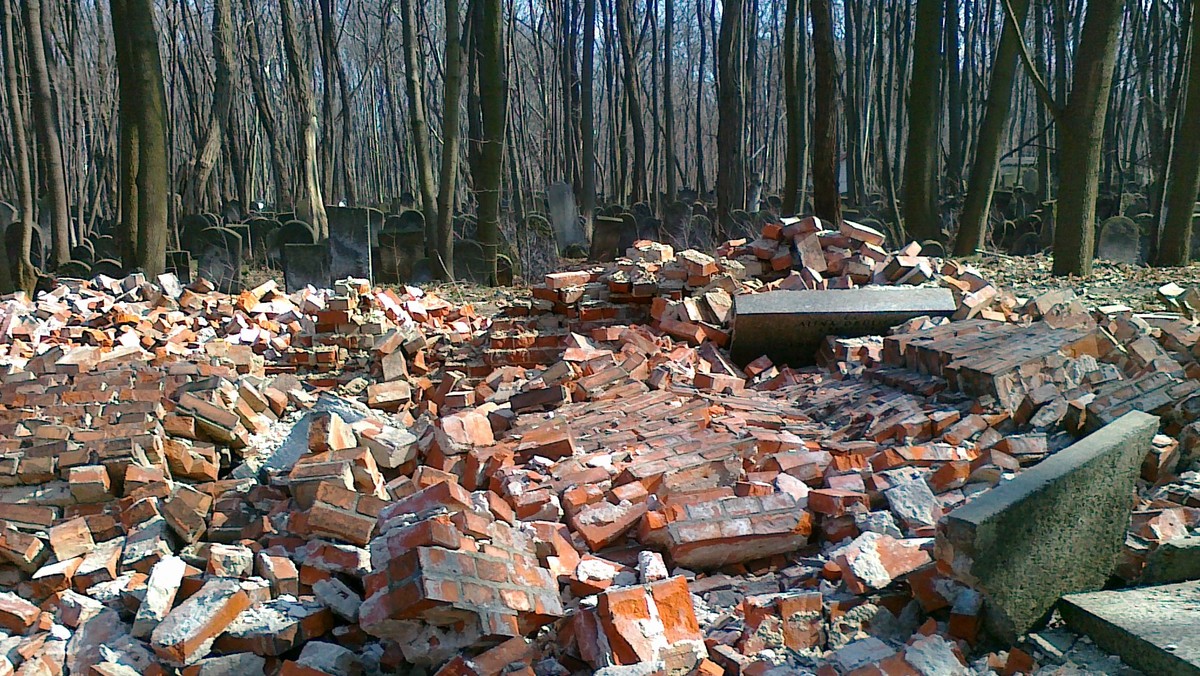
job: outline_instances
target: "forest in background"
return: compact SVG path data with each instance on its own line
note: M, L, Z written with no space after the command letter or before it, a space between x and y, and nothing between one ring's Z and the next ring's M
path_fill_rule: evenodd
M161 272L166 249L176 248L183 216L261 202L296 214L320 230L325 204L392 206L410 200L423 212L430 254L452 248L454 216L471 213L481 243L494 260L500 233L522 228L529 213L544 212L546 187L561 180L572 185L586 223L597 206L642 204L660 217L677 202L714 202L717 234L734 236L749 215L811 213L836 222L842 215L882 225L896 239L937 240L961 256L1022 238L1053 247L1057 274L1090 273L1098 220L1124 214L1137 224L1150 262L1174 266L1188 261L1200 168L1200 71L1192 3L1185 0L249 0L1 0L5 85L0 94L0 193L21 215L0 286L30 288L34 262L51 272L89 232L112 229L128 266ZM40 258L28 255L35 239L49 251Z

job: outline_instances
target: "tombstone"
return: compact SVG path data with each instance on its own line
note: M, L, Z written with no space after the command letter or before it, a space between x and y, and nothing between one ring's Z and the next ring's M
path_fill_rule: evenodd
M285 287L289 294L310 285L318 289L331 287L331 274L329 250L324 244L308 244L288 243L283 246L283 254L285 281Z
M78 245L71 248L69 254L72 261L81 262L89 265L95 261L93 249L82 245ZM60 269L59 274L63 274Z
M196 263L196 275L212 283L217 290L223 293L232 294L240 292L243 261L243 243L240 235L226 228L211 228L201 231L197 248L199 252Z
M714 223L708 216L698 214L691 218L690 232L687 240L690 247L703 252L711 251L716 246L717 233Z
M409 191L404 191L399 198L399 203L402 208L411 209L415 206L416 202L415 195Z
M430 283L435 281L435 277L431 260L427 258L421 258L414 262L413 266L411 284L417 285Z
M100 259L90 266L90 271L93 276L103 275L114 278L119 278L124 277L125 273L123 266L119 261L112 259Z
M77 260L71 260L66 263L59 266L55 272L58 277L81 279L89 279L94 276L91 265L83 261Z
M198 251L198 247L200 243L199 237L201 232L210 227L214 227L204 215L196 214L191 214L183 217L179 222L179 238L181 248L186 249L195 256Z
M225 203L220 214L221 218L227 223L240 223L245 220L245 216L243 206L239 200L234 199Z
M745 238L751 240L756 239L761 231L760 228L756 230L753 218L745 210L732 210L730 214L731 225L729 235L731 239Z
M622 219L608 216L599 216L594 221L594 228L589 260L600 262L610 262L623 255L625 251L636 239L636 224L630 219L629 223ZM623 241L627 243L622 246Z
M207 212L201 215L207 220L211 227L222 227L224 223L219 215L209 212Z
M666 206L664 210L664 216L661 228L661 237L669 244L678 250L687 249L686 242L692 214L692 207L681 201L676 201Z
M921 243L921 255L923 256L937 258L944 258L946 255L945 247L939 240L927 240Z
M512 286L514 282L514 272L515 266L512 259L508 255L501 254L497 256L497 278L496 283L500 286Z
M368 208L366 211L368 228L371 246L378 246L378 234L382 231L386 216L383 211L377 208Z
M487 284L489 280L484 264L484 254L482 246L475 240L461 240L455 242L453 256L455 277L460 280L468 281L480 284Z
M282 266L284 247L289 244L316 244L318 240L315 228L306 222L298 220L288 220L273 234L268 260L275 264Z
M329 231L330 267L331 279L339 280L351 277L373 280L370 225L371 215L368 209L345 207L327 207Z
M1138 264L1144 262L1141 243L1141 234L1135 223L1129 218L1122 216L1114 216L1104 221L1101 225L1097 245L1096 256L1101 259L1132 264Z
M5 228L6 230L9 226L17 221L18 213L17 209L10 204L0 201L0 228Z
M1029 232L1018 237L1013 243L1009 251L1010 254L1016 256L1032 256L1040 253L1042 249L1039 233Z
M580 221L580 216L573 189L570 185L564 182L550 184L547 189L547 199L550 218L554 228L555 238L560 252L565 250L573 244L586 244L586 236Z
M195 262L190 253L185 250L173 250L167 252L167 257L165 270L166 272L175 274L180 281L186 284L190 284L195 277Z
M425 236L424 230L392 231L386 230L379 235L378 255L379 267L376 271L378 282L388 284L411 283L413 276L413 265L424 256Z
M119 246L117 241L112 235L102 235L92 240L95 259L108 258L120 258Z
M383 228L383 232L419 232L424 233L426 225L424 215L421 211L413 209L407 209L388 217L385 221Z
M264 217L255 217L246 222L249 229L249 243L252 256L260 258L264 257L272 241L273 235L283 226L279 221Z
M257 252L252 246L250 234L250 225L243 223L230 223L224 227L239 235L243 243L243 254L248 258L253 257Z
M638 226L637 239L644 240L660 241L662 237L661 233L662 223L661 219L651 217L647 219L639 221Z

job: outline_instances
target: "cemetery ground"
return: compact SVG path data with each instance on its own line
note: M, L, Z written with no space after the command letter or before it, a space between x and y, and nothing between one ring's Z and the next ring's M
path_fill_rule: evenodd
M213 232L196 257L223 280L180 274L64 276L35 298L5 297L0 317L0 674L446 674L732 674L1186 674L1200 671L1193 617L1200 592L1200 342L1200 268L1150 271L1127 263L1103 263L1088 281L1051 279L1044 256L945 259L914 244L892 249L881 231L850 221L838 227L809 217L766 224L753 236L701 250L645 239L614 240L587 259L559 258L549 274L515 278L511 287L373 280L380 257L366 237L345 246L362 275L338 276L318 243L299 243L309 284L294 285L298 271L239 265L241 238Z

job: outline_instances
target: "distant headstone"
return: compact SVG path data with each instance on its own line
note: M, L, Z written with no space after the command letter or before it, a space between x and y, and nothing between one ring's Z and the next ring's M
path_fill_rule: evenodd
M78 245L70 249L70 257L73 261L80 262L90 265L94 260L94 253L92 248L82 245ZM63 274L60 268L59 275Z
M88 263L77 260L71 260L66 263L59 266L55 272L58 277L62 277L80 279L89 279L93 277L92 268Z
M636 224L632 222L628 223L622 219L609 216L599 216L594 219L594 228L589 259L598 262L610 262L623 255L625 250L636 238ZM624 247L620 246L624 240L630 242Z
M219 292L230 294L240 293L243 261L243 243L240 235L226 228L210 228L200 232L196 270L197 276L211 282Z
M181 248L186 249L195 256L201 243L199 236L202 231L214 226L203 214L191 214L183 216L179 223L179 236Z
M686 249L686 242L693 212L689 205L681 201L676 201L666 206L661 229L661 237L673 247L679 250Z
M306 222L298 220L290 220L283 223L276 236L279 247L289 244L313 244L317 243L318 239L315 229L311 225Z
M1141 245L1141 234L1135 222L1125 216L1116 216L1106 220L1101 224L1096 253L1097 257L1101 259L1132 264L1136 264L1144 262Z
M124 276L124 271L123 267L119 261L112 259L100 259L90 266L90 271L92 276L103 275L115 278L119 278Z
M264 217L255 217L246 222L249 230L249 243L251 255L260 258L266 253L274 233L283 226L279 221Z
M180 281L186 284L190 283L195 277L195 264L194 260L189 252L185 250L167 251L166 272L175 274Z
M223 220L227 223L241 223L244 219L244 208L239 200L234 199L226 202L220 214Z
M433 282L435 278L431 261L427 258L421 258L414 262L412 270L411 284L424 284Z
M387 284L411 283L413 276L413 265L424 256L425 236L424 230L391 231L386 230L379 235L378 255L379 267L376 274L379 282Z
M345 207L327 207L329 230L330 268L332 279L336 280L351 277L373 280L371 253L370 213L368 209Z
M921 243L921 255L928 257L944 258L946 254L944 245L939 240L928 240Z
M328 288L331 284L331 273L328 247L322 244L289 244L283 246L285 285L287 292L294 292L310 285L316 288Z
M224 227L240 236L243 244L243 254L249 258L253 256L257 253L253 248L251 242L251 236L250 225L243 223L230 223Z
M0 201L0 228L6 228L10 225L16 222L18 214L17 209L10 204Z
M479 284L486 284L489 280L484 264L484 254L482 246L474 240L462 240L455 243L453 252L455 277L461 280L469 281Z
M92 240L95 259L108 258L120 258L119 246L117 240L110 235L101 235Z
M1010 249L1011 254L1017 256L1030 256L1035 255L1042 250L1040 237L1038 233L1028 232L1016 238Z
M547 199L551 222L554 228L556 242L560 251L564 251L573 244L586 244L586 237L580 221L580 215L572 186L564 182L550 184L547 189Z

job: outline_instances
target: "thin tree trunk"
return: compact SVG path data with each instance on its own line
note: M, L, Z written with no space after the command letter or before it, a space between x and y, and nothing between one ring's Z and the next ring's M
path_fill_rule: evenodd
M321 239L327 238L329 233L327 216L322 195L321 180L319 175L317 151L317 112L312 90L311 72L307 60L303 56L299 42L292 0L280 0L279 4L283 34L284 47L287 57L289 74L300 115L300 136L297 162L302 173L302 184L296 206L297 215L312 225Z
M993 65L987 100L971 171L966 199L960 221L960 227L955 246L955 255L967 257L983 247L999 165L1005 128L1008 122L1020 47L1020 33L1010 20L1006 19ZM1022 26L1025 22L1031 0L1013 0L1013 13Z
M443 143L441 159L441 173L438 203L437 237L437 258L434 262L434 269L441 280L446 281L454 279L453 245L453 216L459 157L460 102L463 74L460 37L461 26L459 0L445 0L446 41L445 52L444 104L442 126Z
M402 37L406 75L406 89L409 107L408 113L415 159L418 189L425 222L427 258L434 260L437 249L437 226L438 222L437 197L429 140L429 129L424 96L425 88L422 81L421 70L422 61L420 57L416 34L416 15L414 7L416 0L401 0Z
M664 152L666 201L669 205L676 200L678 191L676 166L674 109L673 78L674 34L674 0L664 0L663 65L663 100Z
M916 240L937 239L941 234L936 173L936 157L938 149L940 65L941 28L944 0L917 0L912 73L909 88L908 116L909 130L904 176L904 218L907 233Z
M744 139L745 118L741 52L743 39L743 0L725 0L721 20L718 61L718 117L717 140L718 159L717 176L717 205L719 226L726 235L731 235L733 226L731 212L746 208L745 154Z
M1174 136L1164 192L1164 206L1161 218L1162 239L1157 264L1167 266L1182 266L1190 262L1192 227L1197 195L1200 190L1200 43L1200 11L1192 9L1188 59L1188 74L1183 106L1174 124Z
M478 236L484 252L484 264L489 284L497 284L496 260L499 235L500 213L500 193L505 143L508 82L504 53L501 0L479 0L482 4L482 20L476 29L478 48L477 52L483 134L478 172L475 183L478 206Z
M218 159L224 134L228 125L233 101L233 64L235 59L232 11L230 0L214 0L212 30L213 48L215 59L215 83L211 116L204 140L196 162L195 177L189 202L190 209L195 212L202 211L210 177Z
M810 0L809 6L813 28L814 63L815 77L815 103L813 121L812 165L815 215L836 225L841 225L841 201L838 177L838 157L837 68L834 40L833 16L830 0Z
M125 267L140 268L152 278L165 270L168 233L168 210L170 191L167 167L167 107L157 32L154 20L153 0L111 0L111 6L120 85L120 191L122 220L121 241Z
M6 293L19 289L32 296L38 278L29 257L34 219L34 199L28 141L26 135L24 108L21 100L19 84L21 80L15 34L16 26L16 10L11 0L0 0L0 10L3 14L3 46L5 61L5 86L8 97L8 115L11 125L16 187L21 231L19 250L12 256L7 250L0 255L0 292ZM11 259L17 263L15 269L8 264Z
M1117 50L1117 37L1126 0L1090 0L1075 61L1075 72L1070 97L1060 119L1060 183L1057 224L1055 233L1053 273L1058 276L1069 275L1090 276L1093 264L1098 188L1104 132Z
M696 184L695 189L702 200L707 190L707 184L705 172L705 161L703 123L704 77L707 52L706 46L707 42L704 25L704 12L701 0L696 0L698 30L699 34L700 50L697 71L695 126L696 169Z
M807 54L799 50L797 44L797 29L807 34L807 0L787 0L784 31L783 62L787 132L784 173L785 180L782 198L784 215L794 215L803 207L802 192L806 176L804 159L807 153L807 122L806 117L807 105Z
M22 0L25 31L25 39L28 63L31 101L39 152L45 172L43 180L49 202L52 243L52 262L56 267L69 261L69 209L61 140L44 46L44 31L41 12L41 0Z
M623 65L623 73L626 104L628 108L632 138L632 161L630 203L645 201L647 192L646 137L640 92L641 88L633 33L631 0L617 0L616 13L616 21Z
M291 178L283 158L282 143L279 137L278 126L271 104L272 100L268 94L263 73L265 66L261 50L261 40L258 19L251 19L252 0L242 0L244 12L248 23L246 34L249 64L247 69L254 95L254 99L259 121L267 142L271 165L274 174L276 193L276 208L282 211L294 208L294 201Z
M582 184L581 209L584 220L585 234L590 242L592 236L596 189L596 168L594 87L595 73L594 57L595 45L596 0L584 0L583 35L583 62L581 78L582 117L581 122L582 144Z

